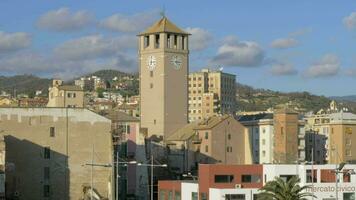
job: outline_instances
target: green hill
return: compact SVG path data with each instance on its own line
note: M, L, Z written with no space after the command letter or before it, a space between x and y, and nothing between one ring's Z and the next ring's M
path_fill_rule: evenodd
M40 78L33 75L18 75L9 77L4 76L0 76L0 91L4 91L13 95L15 91L17 95L22 93L30 95L34 94L36 90L42 90L42 92L46 94L51 83L51 79L44 78Z

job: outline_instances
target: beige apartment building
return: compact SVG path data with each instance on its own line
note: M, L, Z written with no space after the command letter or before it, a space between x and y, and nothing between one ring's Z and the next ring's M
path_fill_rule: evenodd
M227 115L221 116L213 116L205 120L190 123L173 133L167 140L167 144L170 150L168 155L170 159L170 166L175 169L180 173L184 172L195 171L199 163L211 163L234 164L252 164L252 150L246 128L231 116Z
M54 79L53 82L52 87L49 88L49 95L47 107L55 107L62 108L60 107L79 108L83 108L84 106L84 93L83 89L79 86L71 85L63 85L63 81L62 80L58 80Z
M85 165L90 163L99 164L112 164L112 152L111 121L86 109L62 108L0 108L0 132L4 136L6 147L6 193L7 199L30 200L49 199L53 200L86 199L90 196L91 186L93 184L94 191L94 195L99 195L103 199L112 199L112 167L93 166ZM93 175L91 180L91 171Z
M201 71L192 73L189 74L188 82L189 106L189 121L192 122L196 120L206 119L212 116L227 114L235 114L236 96L236 87L235 89L236 76L232 74L225 73L221 71L216 70L202 69Z
M308 127L316 135L311 135L309 139L307 139L307 150L308 154L314 153L314 160L319 161L319 159L323 159L324 162L331 164L336 164L341 162L345 162L354 163L356 162L356 121L356 114L341 111L336 113L322 114L310 115L306 117L307 121ZM322 158L319 158L318 154L322 154Z
M141 128L146 129L149 137L155 136L157 138L162 140L170 136L176 130L188 123L188 93L187 79L189 68L188 33L184 31L175 25L164 16L161 19L143 32L138 35L139 39L139 53L140 77L140 96Z
M305 122L299 118L299 114L293 110L285 108L277 109L272 113L261 113L250 115L246 115L238 116L238 121L244 125L248 130L249 141L251 141L253 164L290 163L303 162L305 159Z

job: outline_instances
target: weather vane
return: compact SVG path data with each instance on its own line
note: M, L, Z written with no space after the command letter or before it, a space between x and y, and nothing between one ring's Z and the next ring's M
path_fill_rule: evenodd
M166 17L165 14L165 7L164 5L160 13L160 14L163 18Z

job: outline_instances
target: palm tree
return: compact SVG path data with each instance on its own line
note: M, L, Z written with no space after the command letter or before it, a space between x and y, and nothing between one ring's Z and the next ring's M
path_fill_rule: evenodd
M260 189L261 192L258 194L257 199L260 200L305 200L310 199L306 197L312 197L316 198L317 197L308 192L303 192L307 189L311 188L311 186L302 186L304 187L299 186L299 182L300 180L298 177L294 176L292 178L287 181L279 177L276 177L275 180L266 183L265 186Z

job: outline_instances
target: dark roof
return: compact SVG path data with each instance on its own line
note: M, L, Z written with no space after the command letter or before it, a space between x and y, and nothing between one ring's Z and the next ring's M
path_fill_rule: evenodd
M273 119L273 113L259 113L261 114L251 115L247 115L237 116L236 119L240 122L244 122L260 120L265 119Z
M110 111L104 116L106 117L113 121L128 122L138 122L140 121L139 118L134 117L127 114L121 111Z

